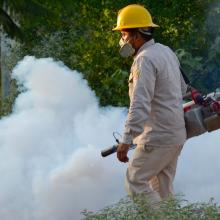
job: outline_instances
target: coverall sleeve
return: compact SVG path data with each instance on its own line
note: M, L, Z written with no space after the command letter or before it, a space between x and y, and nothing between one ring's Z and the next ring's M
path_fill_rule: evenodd
M150 114L151 110L151 102L153 98L154 94L155 85L156 77L156 69L151 61L144 57L139 57L135 64L135 70L134 74L137 76L134 79L134 86L127 118L125 125L125 128L122 140L123 143L130 144L132 143L133 139L142 133L144 129L144 125L148 118Z

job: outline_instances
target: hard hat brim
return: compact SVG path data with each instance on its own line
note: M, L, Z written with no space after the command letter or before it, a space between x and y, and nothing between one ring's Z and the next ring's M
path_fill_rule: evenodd
M161 27L159 25L152 23L152 24L146 27L141 27L143 26L138 27L136 26L132 27L131 25L125 26L118 26L120 27L117 26L111 30L116 31L121 31L125 29L129 29L142 28L149 28L150 27L154 28Z

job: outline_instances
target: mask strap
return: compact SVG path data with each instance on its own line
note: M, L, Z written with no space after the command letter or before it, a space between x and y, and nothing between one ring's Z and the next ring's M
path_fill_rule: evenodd
M139 28L138 31L143 34L146 35L151 36L152 34L152 29L150 28Z

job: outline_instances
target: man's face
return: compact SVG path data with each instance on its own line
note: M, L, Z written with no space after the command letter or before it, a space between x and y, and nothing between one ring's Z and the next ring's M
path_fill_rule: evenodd
M121 38L122 38L124 42L128 42L132 44L133 47L133 41L132 43L134 36L130 33L132 32L122 31L121 32Z
M135 43L136 45L136 34L134 34L134 32L127 31L123 30L122 32L121 30L121 38L119 42L120 48L119 52L122 57L127 57L132 56L136 53L137 49Z

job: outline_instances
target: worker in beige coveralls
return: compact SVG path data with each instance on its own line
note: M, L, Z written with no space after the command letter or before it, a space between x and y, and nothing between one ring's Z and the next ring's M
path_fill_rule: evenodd
M129 162L126 177L126 189L129 195L133 196L140 195L146 195L152 205L156 207L162 199L166 199L173 195L173 182L176 170L178 156L186 139L186 133L182 105L182 97L185 92L187 87L180 72L180 64L174 52L168 47L154 41L152 37L153 29L159 26L152 22L152 18L147 9L139 5L133 4L125 7L118 12L117 25L113 30L120 31L121 35L120 43L120 54L124 57L133 56L133 62L129 79L129 87L130 105L122 141L118 146L117 153L118 160L122 162ZM127 153L132 143L138 144L130 162Z

